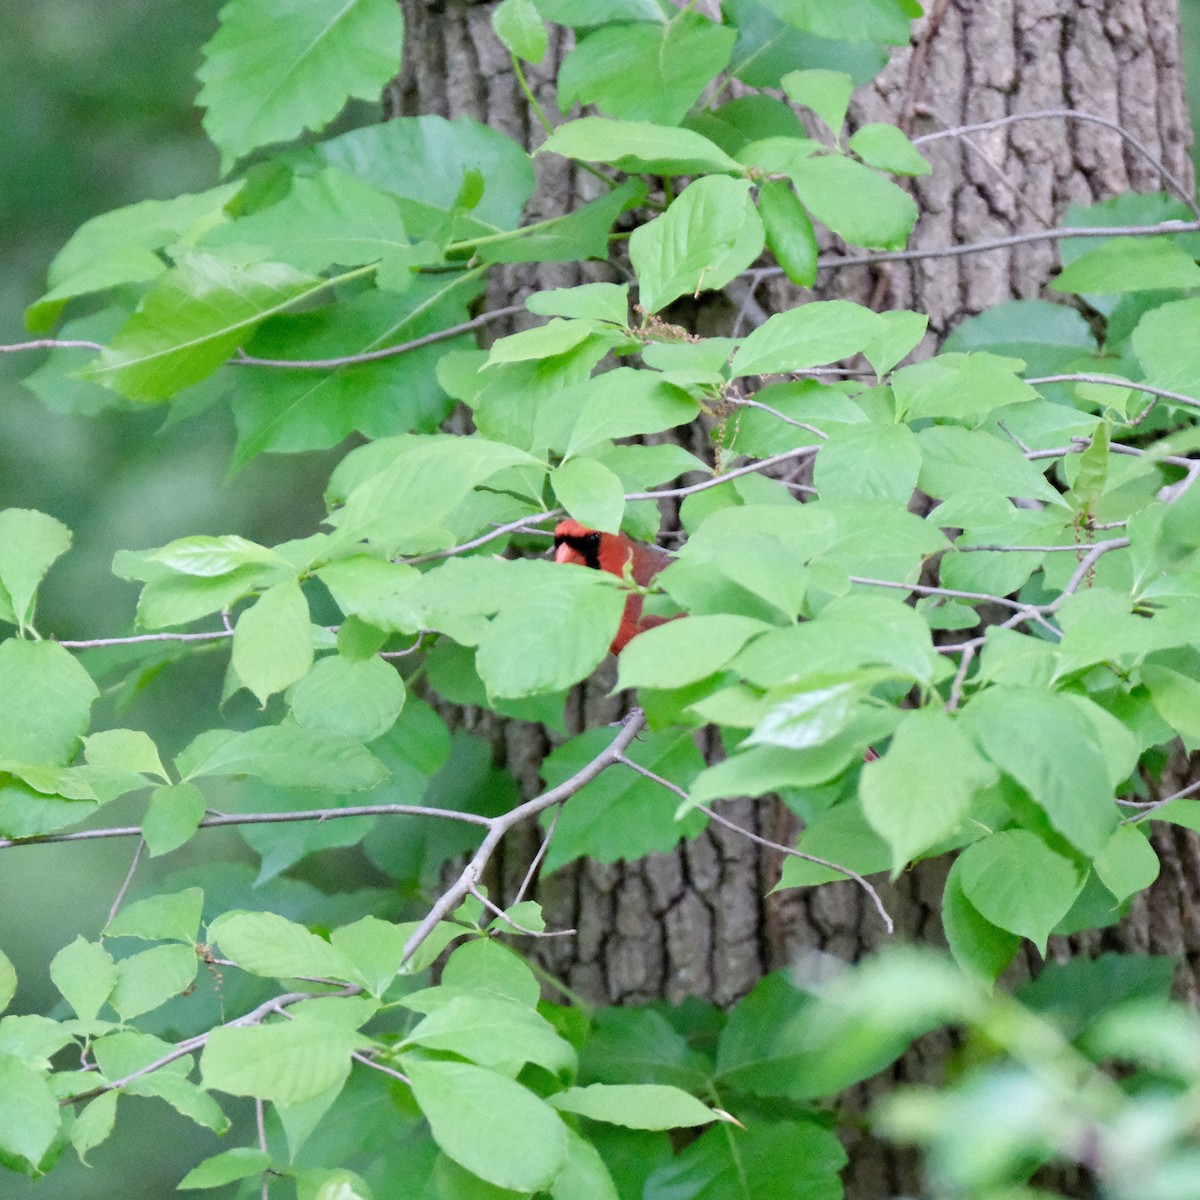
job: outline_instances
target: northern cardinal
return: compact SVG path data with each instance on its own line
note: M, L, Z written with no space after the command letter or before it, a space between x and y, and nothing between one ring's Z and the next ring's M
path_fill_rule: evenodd
M605 571L619 578L625 578L627 567L634 582L643 587L648 586L657 574L672 561L674 556L655 546L635 541L625 535L597 531L583 526L573 519L565 519L555 527L554 541L556 562L575 564ZM632 592L627 599L618 630L610 647L611 653L618 654L636 634L672 619L643 613L643 596Z

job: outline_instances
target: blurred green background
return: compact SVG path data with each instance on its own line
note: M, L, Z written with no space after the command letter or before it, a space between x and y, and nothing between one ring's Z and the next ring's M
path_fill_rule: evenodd
M41 0L9 11L0 55L0 245L0 344L25 341L22 308L43 291L47 264L73 230L90 217L136 200L168 197L214 184L218 157L204 137L194 103L200 48L215 29L219 0L184 0L148 6L141 0ZM127 632L137 593L108 569L116 549L156 546L182 534L235 532L268 544L311 531L320 514L319 495L329 456L258 460L233 478L226 477L234 429L224 405L162 431L164 410L123 406L85 418L46 406L17 381L36 367L41 354L0 354L0 507L34 507L52 514L74 529L77 548L51 572L41 605L39 628L62 639ZM45 969L50 956L78 933L97 934L129 866L132 843L114 841L73 847L34 847L0 853L0 946L16 964L21 980L15 1010L44 1012L57 997ZM184 1168L239 1139L242 1129L222 1144L157 1102L123 1098L117 1138L91 1154L92 1170L68 1161L37 1185L3 1173L0 1196L43 1200L158 1197L172 1192ZM199 730L220 695L221 655L165 669L119 718L122 724L149 729L169 754ZM1200 113L1200 0L1181 0L1194 123ZM203 853L249 858L238 839L207 834ZM106 821L138 820L135 810L106 812ZM171 869L187 868L186 850L172 856Z

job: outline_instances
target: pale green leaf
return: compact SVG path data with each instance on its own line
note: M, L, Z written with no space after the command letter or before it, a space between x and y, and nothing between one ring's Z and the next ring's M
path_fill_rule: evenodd
M1150 886L1158 876L1160 869L1158 855L1143 831L1144 826L1122 825L1115 831L1107 844L1094 859L1093 866L1098 877L1114 896L1118 903Z
M612 120L599 117L586 117L559 125L536 152L551 152L582 161L607 163L629 173L646 173L664 175L691 175L709 172L741 175L743 167L707 138L688 129L658 125L646 122Z
M0 1012L7 1008L15 993L17 984L17 976L11 960L0 950Z
M894 125L882 123L869 123L856 130L849 140L849 148L870 166L906 176L923 176L931 173L932 168L904 133Z
M899 871L908 862L957 833L968 815L975 792L995 781L996 773L980 756L952 718L936 709L923 709L909 714L901 721L884 756L865 765L860 783L863 811L873 828L887 841L893 852L893 871Z
M790 72L782 77L781 85L787 97L795 104L809 108L821 118L835 137L839 137L854 86L851 76L843 72L819 68Z
M87 762L91 765L156 776L165 780L167 776L154 742L144 730L114 729L100 732L84 738L84 754Z
M594 459L577 457L569 459L551 473L550 479L556 498L569 515L586 527L615 533L619 531L625 507L624 488L620 479L608 468Z
M142 825L142 835L152 857L167 853L186 843L198 829L206 811L206 802L203 793L192 783L160 786L152 793Z
M1200 318L1200 298L1189 298L1167 303L1154 308L1141 319L1131 335L1132 346L1149 382L1163 388L1200 396L1200 365L1191 350L1191 340Z
M50 976L55 985L79 1018L84 1021L94 1020L111 993L117 977L117 967L108 951L101 945L79 937L56 954L50 964Z
M561 1111L571 1112L596 1120L636 1129L660 1130L701 1126L719 1119L719 1115L700 1101L678 1088L659 1084L629 1085L594 1084L586 1087L571 1087L550 1097L550 1103Z
M1073 293L1103 294L1179 288L1188 289L1200 286L1200 268L1190 254L1170 239L1163 237L1112 238L1085 252L1069 264L1049 285L1057 291Z
M73 757L88 724L91 705L99 693L90 676L66 650L52 642L11 639L0 643L0 758L30 764L63 765Z
M16 1058L0 1053L0 1152L10 1165L14 1157L25 1160L36 1169L58 1132L62 1111L44 1076Z
M90 1102L78 1113L70 1131L71 1142L81 1161L86 1163L86 1153L103 1142L111 1134L115 1121L118 1093L107 1091Z
M129 904L120 909L103 931L107 937L131 936L146 940L175 941L192 947L197 941L204 896L200 888L192 887L179 892L159 894Z
M471 1064L447 1061L426 1061L410 1055L400 1059L401 1069L410 1079L415 1099L430 1126L434 1140L448 1156L468 1170L495 1185L530 1193L548 1186L565 1165L567 1157L566 1128L553 1109L527 1089L500 1074Z
M146 403L163 401L211 374L242 344L261 321L299 299L318 292L325 283L277 262L236 266L207 253L193 252L181 257L176 266L158 278L137 309L96 360L83 369L82 374L128 398Z
M272 1166L274 1161L271 1155L265 1151L249 1147L237 1147L208 1158L187 1173L177 1186L177 1190L211 1189L239 1180L262 1174Z
M330 936L331 945L354 969L372 995L379 996L387 989L401 967L404 947L408 934L396 924L370 915L333 930Z
M548 35L545 25L532 0L503 0L492 12L491 24L496 35L511 53L536 65L542 61L548 46Z
M393 75L400 60L405 26L400 9L386 0L310 0L300 7L281 7L266 0L234 0L220 11L221 27L207 45L198 75L203 84L197 103L206 109L204 128L221 152L225 168L256 147L294 138L304 131L320 129L336 116L350 97L373 99Z
M15 622L22 631L32 622L37 588L51 566L71 545L71 531L55 518L34 510L10 508L0 511L0 605L6 599L10 604ZM0 619L8 619L1 609Z
M762 225L749 194L750 182L716 175L700 178L687 187L664 214L634 229L629 245L630 258L639 282L641 303L646 312L655 312L681 296L722 287L760 255L763 244Z
M206 578L227 575L243 567L262 565L284 569L290 565L276 552L236 535L193 535L178 539L146 555L146 561L160 564L182 574Z
M261 727L220 739L217 743L203 749L194 762L189 763L188 778L216 775L254 775L277 787L308 787L337 792L364 790L381 782L388 775L382 764L357 742L332 732L285 725Z
M312 977L345 980L352 978L354 970L346 956L327 941L300 925L274 913L234 911L223 915L211 923L208 930L208 939L219 944L224 954L250 973L270 978Z
M890 500L906 506L917 484L922 458L918 439L907 425L887 425L865 424L860 426L845 426L833 430L822 444L814 465L813 481L823 500L842 499Z
M261 594L255 603L241 613L237 620L233 637L232 666L240 682L250 689L262 705L275 693L283 690L303 677L312 666L314 654L312 626L308 605L298 582L293 579L276 585Z
M774 315L747 337L734 357L731 369L735 376L787 373L838 361L860 352L879 335L881 328L880 318L868 309L848 301L814 301Z
M811 155L796 163L790 172L800 198L813 216L852 244L881 249L902 249L918 216L915 202L904 190L871 168L839 154Z
M301 679L291 687L287 697L294 718L302 726L312 729L327 729L368 743L381 736L393 726L405 703L406 691L403 678L391 664L375 656L353 660L338 654L323 658Z
M117 979L108 1000L125 1021L152 1010L188 989L194 981L199 961L194 945L159 945L121 960L117 964Z
M762 621L732 614L714 614L673 620L639 635L621 654L619 662L618 688L643 687L665 688L686 686L717 672L737 654L754 637L775 627Z
M608 115L633 121L657 122L665 126L677 126L711 81L725 67L737 36L733 30L724 28L696 12L684 10L669 22L628 25L606 25L580 39L563 61L558 73L558 101L561 111L568 112L572 103L592 104Z
M1020 360L1001 357L985 352L967 354L949 353L897 370L892 377L898 416L908 420L924 417L937 417L961 420L978 420L991 410L1037 398L1037 392L1017 375L1024 365Z
M236 1095L254 1096L280 1104L299 1104L313 1098L343 1082L350 1069L350 1055L367 1041L353 1030L332 1022L296 1015L292 1019L265 1025L217 1028L211 1031L200 1060L204 1086Z
M963 970L990 986L1012 960L1020 946L1020 937L995 925L986 919L967 898L962 885L962 859L960 855L951 866L942 897L942 924L952 956Z
M960 858L962 888L967 899L984 918L994 925L1031 940L1043 954L1049 933L1067 913L1082 888L1084 880L1073 863L1053 851L1031 831L1016 829L992 834L968 846Z

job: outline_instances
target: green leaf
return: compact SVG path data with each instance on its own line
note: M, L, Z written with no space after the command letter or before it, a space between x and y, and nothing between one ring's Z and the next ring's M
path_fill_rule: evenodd
M871 168L838 154L825 154L806 157L795 162L790 172L800 198L813 216L852 244L873 248L902 249L918 216L916 204L904 190Z
M1046 938L1070 908L1082 888L1084 880L1075 865L1052 850L1035 834L1026 830L1016 829L992 834L968 846L959 859L961 884L965 896L979 913L992 924L1033 941L1040 952L1045 953Z
M343 505L330 519L337 527L339 540L346 545L363 539L377 543L385 552L420 552L452 544L453 540L443 525L451 513L476 486L503 469L516 465L541 466L537 459L515 447L478 437L439 436L395 438L390 464L354 486ZM353 456L344 460L343 467L352 461Z
M313 634L308 605L297 580L292 579L276 585L261 594L254 604L239 614L233 637L232 666L240 681L253 692L262 705L275 693L283 690L303 677L314 663Z
M9 508L0 512L0 620L11 620L24 633L32 622L37 588L51 566L71 545L70 529L54 518L34 510Z
M103 1142L111 1134L115 1121L118 1093L106 1092L95 1098L78 1113L70 1131L71 1142L81 1161L86 1163L86 1153Z
M894 125L882 123L869 123L856 130L849 140L849 148L870 166L906 176L923 176L932 173L932 167L903 132Z
M209 1189L264 1173L273 1165L274 1160L268 1152L248 1147L238 1147L210 1157L188 1172L177 1186L177 1190Z
M685 1196L692 1200L839 1200L845 1192L839 1174L847 1158L834 1132L815 1123L803 1121L772 1121L764 1118L745 1131L720 1127L707 1131L668 1162L654 1170L646 1181L643 1200L666 1200Z
M287 697L294 719L305 728L330 730L364 742L370 742L386 733L394 724L405 704L406 692L403 678L391 664L375 656L355 661L339 654L323 658L290 689Z
M17 976L11 960L0 950L0 1012L7 1008L15 993L17 985Z
M26 309L26 325L32 331L44 331L52 327L69 299L120 286L151 281L168 268L158 251L170 246L192 243L196 235L211 225L227 221L224 210L245 185L241 180L195 194L185 194L166 200L145 200L92 218L79 227L56 256L48 270L49 291Z
M1037 393L1016 374L1024 365L1020 360L1003 358L984 352L968 354L946 354L900 369L893 374L892 381L897 403L897 417L909 420L925 417L938 417L959 420L978 418L994 409L1036 398Z
M0 1054L0 1154L10 1166L12 1158L22 1159L35 1169L56 1137L60 1124L60 1108L43 1074L10 1055Z
M833 6L818 0L763 0L765 6L790 25L829 38L878 41L899 44L909 39L911 21L921 16L921 6L914 0L846 0Z
M930 708L907 714L898 727L884 757L865 765L860 785L864 813L872 826L892 848L894 872L932 847L956 834L968 815L975 792L995 781L996 773L979 755L955 722L947 714Z
M201 240L201 248L219 250L232 246L236 255L254 247L259 257L289 265L301 271L320 272L334 263L349 266L385 261L404 263L413 257L414 249L407 234L396 198L334 167L328 167L312 177L294 177L289 193L280 202L218 227Z
M1108 843L1093 860L1093 867L1100 880L1113 894L1117 901L1121 902L1150 886L1158 876L1160 869L1158 855L1140 826L1124 825L1115 830Z
M526 300L526 308L534 315L589 319L608 322L623 328L629 323L629 285L597 282L534 292Z
M1049 817L1053 827L1084 854L1095 855L1105 846L1117 825L1118 815L1098 731L1066 696L1037 689L995 686L974 697L963 709L962 719L988 758L1018 782Z
M591 458L570 458L550 474L550 481L557 499L570 515L586 527L615 533L619 531L625 507L624 488L620 479L607 467Z
M628 768L617 764L583 787L562 810L543 868L550 872L584 854L603 862L640 858L649 853L670 851L681 838L693 835L703 824L703 818L697 813L684 822L675 821L673 797L659 784ZM661 777L686 788L704 766L689 732L677 730L646 733L627 752L629 758ZM556 786L580 769L611 741L611 730L595 729L576 738L555 750L543 763L542 774L548 786Z
M434 1140L451 1159L488 1182L518 1191L531 1192L547 1187L567 1163L567 1130L555 1112L532 1092L500 1074L471 1064L446 1061L426 1061L411 1055L400 1058L400 1067L409 1078L417 1104L430 1125Z
M820 117L837 139L840 135L855 82L848 73L813 67L807 70L792 71L782 77L781 84L786 95L793 103L809 108Z
M256 147L292 139L305 130L318 130L328 123L351 97L373 99L394 74L401 55L404 25L400 11L386 0L316 0L299 10L281 9L265 0L234 0L220 11L221 26L206 47L198 76L204 85L197 99L205 109L204 129L221 151L224 170Z
M349 1071L351 1054L368 1040L343 1025L298 1014L279 1023L253 1026L221 1026L211 1031L200 1060L204 1086L236 1095L254 1096L280 1104L301 1104L342 1083Z
M559 1036L548 1021L521 1003L491 994L483 995L459 994L430 1012L404 1037L404 1047L422 1046L432 1049L449 1051L482 1066L493 1068L505 1074L512 1074L526 1063L535 1063L553 1074L564 1073L574 1069L576 1058L572 1047Z
M111 993L117 977L117 967L108 951L101 945L77 936L76 940L58 952L50 963L50 975L53 982L81 1021L93 1021Z
M566 454L571 457L609 439L660 432L692 421L700 411L697 402L677 387L667 382L655 372L619 367L590 378L577 389L572 389L572 398L578 401L578 412L566 446Z
M709 173L743 174L743 167L708 139L690 130L641 122L613 120L597 117L586 117L559 125L536 152L541 153L551 152L582 161L607 163L631 174L686 175Z
M1140 675L1142 681L1149 690L1154 706L1171 727L1184 737L1193 740L1200 738L1200 682L1180 672L1155 664L1146 664L1141 668Z
M797 197L791 183L785 180L769 180L759 183L757 190L757 205L764 227L766 244L790 280L798 285L811 287L815 281L817 268L818 246L812 224L807 212Z
M142 825L142 835L152 858L167 853L186 843L198 829L206 811L206 800L199 788L189 783L161 786L152 793Z
M982 430L970 430L951 425L935 426L930 425L915 434L920 454L920 470L917 483L922 490L937 498L951 499L976 489L992 491L1007 497L1020 497L1060 503L1059 493L1049 484L1041 471L1014 445Z
M1011 962L1020 946L1020 937L995 925L983 917L967 897L963 889L961 855L953 862L944 888L942 902L942 924L951 953L963 971L990 985Z
M1190 298L1164 304L1151 310L1139 322L1131 337L1132 346L1149 382L1163 388L1197 395L1200 391L1200 366L1189 352L1187 340L1200 318L1200 298Z
M324 287L324 282L280 264L264 263L235 266L209 254L190 252L156 281L135 312L94 362L83 369L82 376L100 383L130 399L150 403L166 400L211 374L244 342L260 321Z
M550 1187L551 1200L619 1200L619 1195L606 1163L592 1142L585 1139L572 1128L567 1127L568 1157L565 1165Z
M315 146L313 151L323 160L370 185L400 197L405 224L413 236L445 240L448 214L459 209L464 185L473 176L486 178L487 188L467 218L458 218L464 234L515 229L535 184L529 154L509 137L466 116L450 121L433 113L420 116L398 118L356 129Z
M498 363L538 360L564 354L580 345L595 333L596 327L591 321L555 318L545 324L532 327L498 339L489 350L487 367Z
M814 465L813 481L823 499L855 499L888 500L907 506L916 486L923 458L917 438L907 425L872 425L846 426L833 430L822 444Z
M491 21L494 32L511 53L536 65L541 62L548 47L548 35L545 25L532 0L505 0L493 10Z
M401 967L407 933L392 922L368 915L332 931L330 937L331 944L353 967L371 995L379 996L387 989Z
M84 754L89 765L156 776L165 780L167 776L153 740L142 730L114 729L100 732L84 738Z
M677 125L728 61L737 34L694 12L682 11L668 22L605 26L581 39L563 61L558 74L558 105L566 113L573 102L592 104L608 115L633 121L657 122L665 126Z
M194 981L199 962L194 945L160 945L133 955L118 962L116 981L108 1000L124 1021L152 1010L191 987Z
M225 738L202 753L187 773L188 779L216 775L253 775L276 787L316 788L334 792L356 791L373 787L386 777L387 771L379 761L358 743L330 731L304 729L298 726L282 725L261 727Z
M653 313L683 295L722 287L758 257L763 247L762 225L749 195L750 182L716 175L698 179L686 188L664 214L636 228L629 240L630 259L639 280L642 308Z
M878 315L850 301L814 301L774 315L747 337L733 359L731 370L735 376L787 373L838 361L860 352L880 333L881 325Z
M527 561L504 573L513 590L499 599L504 605L481 634L475 665L491 697L516 697L563 690L591 673L604 654L614 634L626 599L611 576L584 568L570 569L542 561Z
M705 616L691 616L669 622L641 635L622 652L619 661L618 689L634 687L673 688L695 683L720 670L754 637L775 627L757 619L730 614L714 614Z
M694 1127L710 1123L718 1119L718 1114L697 1099L678 1088L658 1084L626 1085L593 1084L585 1087L572 1087L551 1096L548 1101L558 1110L575 1113L596 1120L636 1129L659 1130Z
M1068 265L1049 285L1057 291L1071 293L1106 294L1172 288L1190 289L1200 285L1200 268L1189 253L1173 241L1164 237L1117 237L1085 252Z
M352 967L344 955L328 942L303 927L275 913L234 911L221 916L210 924L208 934L210 940L219 944L223 952L245 971L269 978L317 977L345 981L353 976Z
M156 895L130 904L121 909L105 928L104 933L107 937L130 936L147 940L180 942L192 948L197 941L204 895L200 888L192 887L179 892Z
M90 706L99 693L90 676L65 649L49 641L36 642L12 639L0 643L0 759L60 766L72 758L88 725Z

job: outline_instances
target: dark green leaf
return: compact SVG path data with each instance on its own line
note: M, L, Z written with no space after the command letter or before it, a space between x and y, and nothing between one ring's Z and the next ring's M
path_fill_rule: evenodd
M815 233L806 210L797 198L790 181L775 180L762 182L758 187L757 196L758 209L764 225L766 243L791 282L811 288L816 278L818 250Z

